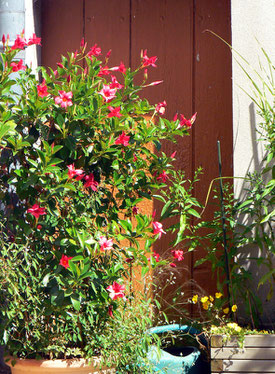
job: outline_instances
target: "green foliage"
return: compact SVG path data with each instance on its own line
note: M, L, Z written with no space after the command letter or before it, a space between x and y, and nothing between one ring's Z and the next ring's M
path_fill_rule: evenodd
M162 138L176 142L176 136L188 135L188 127L184 122L177 120L169 121L159 117L163 114L137 94L147 86L146 78L138 86L135 77L142 74L146 65L144 56L140 65L135 71L113 68L108 70L108 75L104 75L102 69L108 62L108 57L100 61L91 50L86 54L86 45L81 46L80 51L63 57L55 72L43 67L39 68L43 81L39 83L30 68L19 68L15 59L20 47L11 49L6 43L0 66L0 189L1 203L0 218L3 225L1 232L0 281L1 288L0 299L0 344L5 344L12 355L20 357L64 357L104 355L104 347L113 350L109 355L120 365L129 365L130 355L142 355L139 342L150 321L146 313L133 314L131 300L136 297L133 290L132 271L138 267L143 275L149 272L150 266L157 267L170 262L172 255L165 262L154 259L152 246L162 233L153 228L153 220L161 226L150 214L143 214L141 203L156 196L163 202L162 212L157 213L163 220L163 229L169 230L169 217L179 215L180 225L171 227L177 238L171 247L184 241L183 231L190 228L190 216L196 216L197 203L184 187L184 175L175 171L172 164L173 159L160 152ZM132 343L123 348L120 339L125 339L128 333ZM170 201L172 195L176 195L174 202ZM124 349L122 356L115 354ZM159 150L155 154L152 144Z
M224 192L225 198L224 203L230 276L231 305L242 299L245 305L246 313L253 327L257 326L259 322L259 317L262 311L262 306L259 294L251 290L251 283L254 275L244 267L240 260L240 253L245 246L252 245L258 247L258 255L248 259L255 262L266 271L259 281L258 288L261 293L261 285L269 284L269 292L266 300L270 300L273 294L275 277L274 264L275 246L274 227L275 221L274 217L275 189L275 168L274 164L275 148L275 122L274 99L275 88L274 83L274 67L266 52L262 49L264 57L264 64L260 64L260 71L253 70L248 62L238 55L237 60L240 66L252 84L253 95L246 92L258 108L260 119L256 129L259 134L259 142L263 141L266 152L262 161L260 170L249 174L244 179L244 186L241 197L235 200L229 183L224 185ZM214 193L215 213L213 219L207 222L201 222L198 227L205 235L198 234L206 248L207 252L204 258L198 260L197 265L207 261L211 262L213 271L217 274L217 289L222 291L226 283L225 258L223 248L223 242L222 219L220 211L220 195L216 189Z

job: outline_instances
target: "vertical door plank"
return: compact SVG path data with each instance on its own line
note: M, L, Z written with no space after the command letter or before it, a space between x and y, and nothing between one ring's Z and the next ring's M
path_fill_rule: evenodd
M193 130L194 162L194 169L201 165L204 172L200 179L202 180L196 186L195 192L197 197L204 202L211 180L218 176L217 143L220 139L222 151L223 176L232 176L233 170L232 160L233 144L232 115L232 94L231 71L231 54L229 49L222 41L205 30L209 29L213 31L224 39L230 43L231 38L230 7L230 0L197 0L195 14L195 61L194 80L195 109L198 113L198 118ZM209 276L210 270L210 266L206 263L194 269L194 279L207 289L210 292L215 290L215 281ZM194 262L206 253L202 249L194 253ZM204 217L206 220L213 212L208 207L207 213Z
M80 43L83 33L83 0L74 1L76 0L48 0L42 2L42 64L45 66L49 66L55 69L56 67L56 63L60 61L60 54L64 55L68 52L73 52L77 49L79 49Z
M131 61L133 68L140 64L140 51L147 49L147 56L157 56L157 68L148 67L148 82L164 80L163 84L155 87L147 87L145 95L153 105L166 99L167 105L167 111L164 116L171 120L176 112L184 113L187 118L192 114L192 51L193 47L192 32L193 25L192 20L192 1L170 0L132 0L131 28L132 40ZM169 157L176 149L176 168L186 171L186 177L191 177L192 155L192 137L178 138L177 144L171 144L164 141L162 149ZM182 286L185 281L191 277L186 269L190 270L191 262L191 256L187 254L183 263L179 263L180 269L176 285L162 285L165 289L164 293L167 304L171 302L170 297L177 287ZM169 242L173 239L168 233L155 243L154 250L164 256L170 254ZM161 205L155 200L154 207L157 213L156 220L160 213ZM161 276L160 281L165 277Z
M109 67L117 65L122 61L123 61L127 68L130 62L129 59L130 33L130 0L85 0L85 37L90 47L96 43L101 47L104 55L112 48L112 52L110 60Z

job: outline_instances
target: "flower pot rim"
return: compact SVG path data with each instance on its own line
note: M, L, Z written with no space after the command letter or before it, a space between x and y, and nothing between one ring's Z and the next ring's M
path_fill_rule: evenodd
M9 361L7 363L8 366L13 367L12 362L16 361L15 362L15 367L26 367L28 366L46 368L79 368L104 369L108 368L100 368L100 364L101 360L100 357L96 356L89 359L80 358L62 359L40 359L42 360L33 359L15 358L10 356L8 357Z

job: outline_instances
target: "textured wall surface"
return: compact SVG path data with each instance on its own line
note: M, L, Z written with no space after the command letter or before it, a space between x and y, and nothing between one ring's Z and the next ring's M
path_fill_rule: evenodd
M232 0L231 5L232 27L232 44L234 49L243 57L244 57L255 70L260 71L259 60L264 64L264 57L261 51L261 47L265 50L274 64L275 58L275 47L274 43L275 35L275 0ZM262 161L264 153L264 143L255 141L260 135L256 133L257 124L259 124L259 117L254 103L246 94L243 89L252 94L252 87L244 73L238 65L237 61L233 59L232 69L233 71L233 130L234 152L234 177L244 177L248 171L252 172L261 168ZM271 302L266 302L266 297L269 289L267 285L258 290L257 285L260 278L266 271L266 267L261 267L254 261L249 261L249 257L257 257L260 253L260 249L256 246L248 246L241 249L239 260L246 269L251 271L254 277L251 288L256 293L260 294L263 302L263 310L262 321L265 326L274 329L275 317L275 294ZM244 181L235 179L234 186L236 197L242 197L244 193ZM242 61L236 54L234 54L238 61ZM247 71L255 77L251 69ZM243 61L242 66L247 66Z

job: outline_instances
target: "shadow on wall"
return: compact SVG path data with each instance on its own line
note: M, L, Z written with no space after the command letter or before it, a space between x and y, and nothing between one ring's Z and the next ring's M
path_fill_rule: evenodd
M263 207L264 203L268 208L268 203L257 200L253 191L256 182L263 186L271 179L271 171L266 173L261 172L265 166L265 162L264 141L261 141L262 135L256 123L255 104L251 103L249 107L250 119L250 127L252 146L252 155L247 168L246 179L241 182L240 194L237 199L242 203L250 199L251 203L246 206L245 209L237 211L237 235L244 235L250 239L251 243L239 248L237 259L239 265L252 274L252 279L248 280L248 286L251 291L260 298L262 305L262 314L259 312L258 316L260 324L263 328L271 329L275 329L275 292L273 292L272 298L268 301L268 294L271 286L267 283L258 287L259 280L270 270L264 263L269 256L275 268L275 258L266 247L266 244L262 238L266 233L270 238L272 233L275 229L270 221L260 226L259 212L263 214ZM238 310L238 316L241 322L249 322L245 315L244 306L239 301L240 307ZM256 229L260 230L256 236ZM248 228L248 232L244 233ZM269 206L269 209L273 208Z

